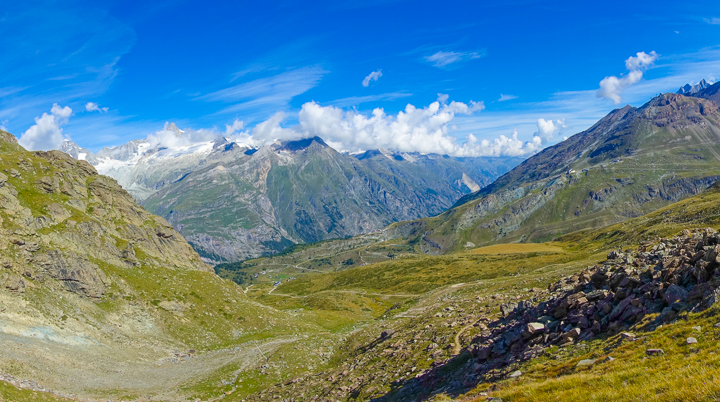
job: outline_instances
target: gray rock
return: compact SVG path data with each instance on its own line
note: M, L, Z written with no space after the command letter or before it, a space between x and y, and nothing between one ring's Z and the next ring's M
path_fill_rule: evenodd
M696 338L692 337L688 337L686 341L687 344L697 344L698 342Z
M534 336L540 333L544 332L546 326L541 323L537 322L530 322L532 323L528 323L523 334L525 338L529 338Z
M519 370L517 370L513 372L508 376L511 378L517 378L521 376L522 376L522 372Z
M508 302L510 303L504 303L500 305L500 309L503 316L507 316L518 307L518 304L513 302Z
M595 359L586 359L579 361L576 365L577 368L590 367L593 365L594 365L597 360Z
M663 355L665 354L663 349L648 349L647 348L646 353L648 356L656 356Z
M576 339L580 336L581 332L581 328L574 328L570 330L563 334L561 338L563 342L571 341Z
M674 303L679 301L682 302L686 300L688 293L686 289L675 284L671 284L665 291L664 295L664 299L667 305L671 305Z
M50 251L36 256L35 261L39 268L54 278L62 282L67 290L82 295L93 298L98 298L103 296L106 284L108 281L104 273L97 265L92 263L87 259L73 253L69 253L66 258L60 251Z

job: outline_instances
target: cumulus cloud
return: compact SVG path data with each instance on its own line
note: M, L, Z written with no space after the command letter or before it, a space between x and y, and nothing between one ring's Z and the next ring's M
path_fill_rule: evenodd
M102 113L107 112L108 112L109 108L108 107L104 107L100 108L98 104L93 102L87 102L85 106L86 111L90 112L97 111Z
M529 141L524 142L518 139L518 133L515 129L511 137L507 137L503 135L491 141L485 139L478 141L474 135L470 134L466 139L465 143L456 154L458 156L523 156L534 153L542 149L542 139L536 135Z
M72 113L72 109L68 106L62 107L54 103L50 113L44 113L39 117L35 117L35 124L22 134L18 142L25 148L32 151L39 150L47 151L59 148L65 138L63 134L61 126L67 124L68 120Z
M559 119L554 122L551 120L547 120L540 118L537 122L538 131L534 134L544 140L548 141L552 139L555 133L559 133L560 132L567 127L564 119Z
M231 136L244 128L244 122L241 120L235 119L232 124L233 125L226 125L225 137L226 136Z
M436 67L442 68L454 63L473 59L477 59L483 56L483 54L478 52L468 52L440 51L428 56L424 59Z
M452 135L455 128L453 121L457 115L469 115L484 110L484 103L472 101L466 102L450 101L447 94L438 94L438 100L425 107L420 108L410 104L396 114L388 114L380 107L368 114L359 112L355 109L347 110L334 106L323 106L314 101L303 104L297 118L298 123L291 127L282 127L288 116L283 112L277 112L268 119L248 130L239 119L225 126L224 134L217 129L179 132L173 125L148 137L151 146L174 147L189 145L195 142L208 141L221 134L231 140L244 145L258 147L277 141L288 141L319 136L329 145L339 151L358 152L375 149L386 149L399 152L412 152L446 154L454 156L519 156L531 154L541 149L545 138L549 139L565 125L563 120L556 121L539 119L538 130L529 142L520 140L516 130L509 136L502 135L492 140L478 138L470 133L463 141Z
M252 131L252 137L250 142L256 145L266 144L278 140L282 141L291 140L310 136L292 129L281 127L280 123L284 122L287 116L285 112L277 112L269 119L255 126Z
M471 114L484 108L483 102L472 102L466 103L453 101L447 104L447 96L439 93L439 100L423 108L407 105L405 109L396 115L387 115L381 107L374 110L369 116L353 111L347 111L331 106L324 107L314 102L304 104L299 115L299 125L298 132L308 136L319 136L336 149L354 152L382 148L402 152L438 153L459 156L525 155L539 150L543 140L536 136L532 141L524 142L518 139L516 133L510 138L502 136L491 141L485 139L479 140L470 133L462 143L451 135L452 121L456 114Z
M377 70L372 72L363 79L362 83L363 87L369 87L370 83L373 81L378 81L378 80L382 75L382 74L381 70Z
M502 102L512 100L517 99L517 96L504 94L500 94L500 99L499 97L498 102Z
M605 77L600 83L600 88L597 92L598 97L612 100L617 105L622 102L622 92L630 86L636 83L642 79L644 71L652 65L656 61L659 56L655 51L649 53L639 52L634 56L629 57L625 62L626 69L630 72L626 75L621 77L611 76Z

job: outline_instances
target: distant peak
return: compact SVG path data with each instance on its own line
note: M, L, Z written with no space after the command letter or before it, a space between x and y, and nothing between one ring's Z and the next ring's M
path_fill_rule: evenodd
M713 83L703 79L696 84L692 85L689 83L680 88L676 93L684 95L692 95L702 91L712 85Z
M307 138L303 139L284 142L280 144L280 149L283 150L294 152L310 147L314 142L324 147L329 147L320 137L314 136L316 137Z
M184 132L184 131L179 129L176 125L175 123L169 122L171 123L166 123L164 127L164 131L170 131L175 133L176 135L181 136Z

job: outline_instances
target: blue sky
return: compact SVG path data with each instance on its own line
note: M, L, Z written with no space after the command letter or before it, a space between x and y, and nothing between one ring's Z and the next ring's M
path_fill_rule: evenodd
M189 1L109 1L15 2L0 0L0 125L19 137L35 125L35 133L47 128L92 150L145 137L162 129L165 122L176 122L181 128L216 134L229 133L249 140L325 134L333 146L351 151L374 146L426 152L435 150L459 155L488 154L528 154L584 129L611 110L627 103L638 107L659 92L675 91L681 84L702 79L720 79L720 3L716 1L561 2L539 1L468 2L383 1L373 0L225 2ZM600 81L614 75L620 83L613 96L599 97ZM640 52L649 57L632 69L626 61ZM52 114L53 104L70 108L72 112ZM385 111L381 117L371 113L376 107ZM408 103L418 108L407 112Z

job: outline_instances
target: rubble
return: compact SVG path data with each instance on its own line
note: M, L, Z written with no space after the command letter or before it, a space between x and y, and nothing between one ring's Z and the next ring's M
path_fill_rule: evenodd
M684 230L681 235L651 243L645 243L633 251L614 250L608 253L607 260L550 285L548 298L534 305L521 301L510 311L511 303L501 306L503 317L487 324L487 329L473 339L467 350L480 365L478 372L483 372L537 357L547 348L553 345L562 347L601 336L610 336L620 333L622 341L636 341L635 334L623 331L650 314L658 315L648 326L649 330L677 319L681 312L697 312L708 308L720 298L720 236L713 228L697 230ZM646 354L653 356L665 354L661 349L648 349ZM696 338L688 338L688 344L697 342Z

